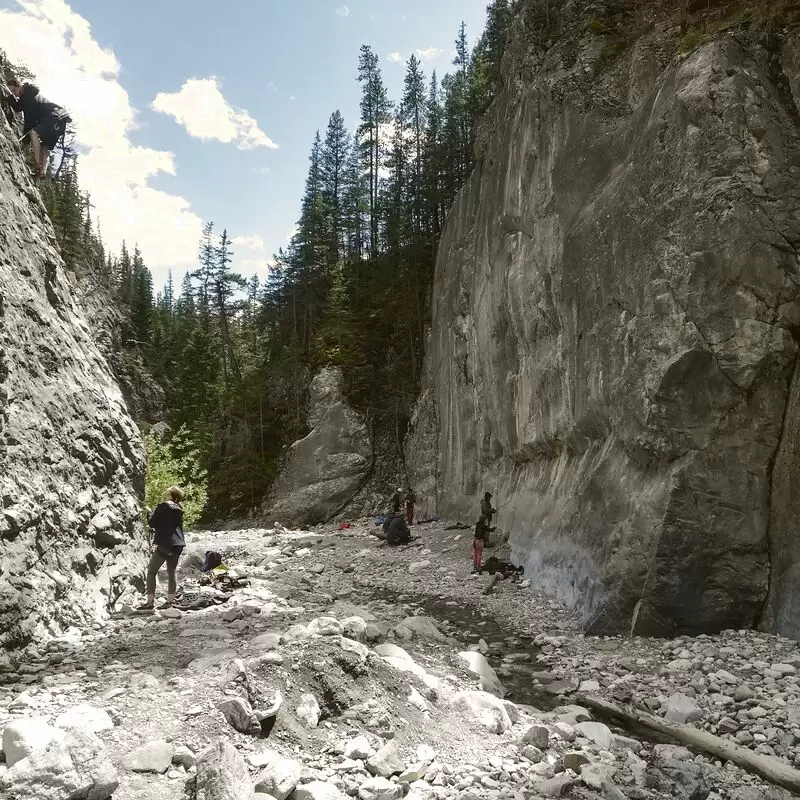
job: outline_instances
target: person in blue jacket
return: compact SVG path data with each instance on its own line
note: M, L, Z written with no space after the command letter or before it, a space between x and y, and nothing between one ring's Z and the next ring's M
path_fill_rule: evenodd
M176 486L172 486L166 490L163 500L153 511L148 520L149 526L153 532L153 543L155 547L148 565L146 582L147 600L138 610L146 611L154 608L157 574L163 565L167 565L168 582L167 599L164 608L172 607L177 589L176 572L180 556L185 546L183 527L183 509L184 491Z
M29 136L38 172L37 177L44 178L50 153L56 146L65 133L67 125L71 120L66 110L43 96L39 91L38 87L31 83L20 83L15 77L7 80L7 86L12 96L8 103L15 112L22 112L24 119L23 136Z

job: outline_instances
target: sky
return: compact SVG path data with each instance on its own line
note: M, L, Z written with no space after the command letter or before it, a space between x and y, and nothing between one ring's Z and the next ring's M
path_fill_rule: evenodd
M0 0L0 46L13 61L30 67L43 94L68 109L76 125L80 152L79 181L89 191L104 242L112 252L118 252L123 240L139 246L159 288L171 270L176 282L195 265L202 223L213 220L217 231L226 228L235 245L235 266L246 275L265 276L274 253L292 237L307 170L310 147L317 128L324 132L330 113L340 108L351 131L357 124L359 94L356 73L360 45L369 43L379 56L391 97L399 97L407 57L416 53L428 76L434 68L440 76L451 69L454 40L463 19L472 44L483 30L486 0L346 0L203 0Z

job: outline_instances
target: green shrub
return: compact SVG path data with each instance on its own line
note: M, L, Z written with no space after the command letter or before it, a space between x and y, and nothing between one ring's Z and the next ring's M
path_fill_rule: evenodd
M207 474L200 466L200 449L189 440L187 429L183 425L169 441L160 439L152 432L145 437L147 456L147 464L145 490L145 503L150 508L154 508L163 498L164 490L173 485L178 485L184 490L186 497L183 505L185 526L190 528L202 515L207 502Z
M690 53L703 43L707 37L699 30L695 28L690 28L681 39L678 45L678 54L685 55Z

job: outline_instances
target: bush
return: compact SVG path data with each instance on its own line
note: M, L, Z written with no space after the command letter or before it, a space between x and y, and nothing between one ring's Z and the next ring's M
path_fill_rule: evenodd
M162 501L164 492L170 486L179 485L187 495L183 504L185 526L189 527L202 517L207 501L207 474L200 466L200 449L189 440L187 429L183 425L169 441L163 440L153 433L149 433L145 439L147 462L145 493L145 502L148 507L153 508Z

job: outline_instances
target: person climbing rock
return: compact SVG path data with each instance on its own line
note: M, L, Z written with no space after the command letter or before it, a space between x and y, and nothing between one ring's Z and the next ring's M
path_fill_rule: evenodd
M164 608L172 607L177 589L176 578L176 570L180 556L185 546L183 527L183 509L184 491L176 486L170 486L165 493L163 502L159 503L150 516L148 521L150 528L154 531L153 542L155 549L148 564L146 584L147 602L136 610L146 611L154 609L157 573L166 562L168 581L167 599Z
M400 513L401 509L402 501L402 488L398 488L392 497L391 501L392 505L392 513L396 514Z
M406 511L406 521L409 526L413 524L415 506L416 498L413 489L409 488L409 491L406 497L405 505Z
M493 515L497 513L497 509L492 507L491 501L493 496L490 492L486 492L481 503L481 515L486 521L487 525L491 525Z
M490 527L485 517L482 515L476 524L473 541L473 573L480 573L482 570L482 558L484 546L488 538L488 534L496 529Z
M21 83L14 77L6 82L13 99L8 100L10 107L17 113L21 112L24 117L23 137L29 136L39 179L44 178L50 153L56 146L65 133L66 127L71 120L66 110L60 106L46 99L39 91L38 87L31 83Z

